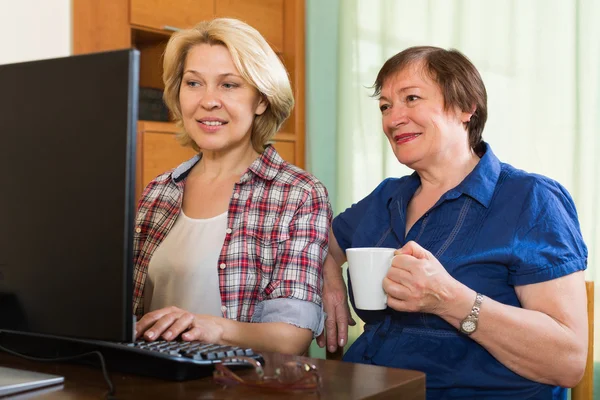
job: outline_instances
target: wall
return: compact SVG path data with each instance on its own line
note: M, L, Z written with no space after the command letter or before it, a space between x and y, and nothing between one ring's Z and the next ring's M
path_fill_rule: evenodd
M337 49L338 41L338 16L339 0L306 0L306 116L307 120L306 129L306 169L317 177L327 187L332 205L336 205L336 174L337 162L336 141L337 119L336 115L338 55ZM325 350L318 347L314 340L310 348L310 355L314 357L325 358ZM338 214L340 210L334 210L334 215Z
M0 0L0 65L31 60L66 56L71 54L71 0Z
M306 169L320 179L323 183L327 187L332 205L336 205L336 171L337 165L336 142L337 119L336 114L337 95L338 45L338 16L339 0L306 0L306 115L307 119L306 130ZM336 214L342 210L335 210Z

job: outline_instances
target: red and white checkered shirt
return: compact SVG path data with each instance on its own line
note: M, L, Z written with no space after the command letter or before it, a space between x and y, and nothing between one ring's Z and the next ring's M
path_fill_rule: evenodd
M311 309L322 310L322 268L328 249L328 235L332 214L326 188L310 174L284 161L272 146L268 146L262 155L256 159L234 187L233 195L229 204L226 235L216 267L218 270L223 317L250 323L259 303L275 299L291 299L314 303ZM154 252L169 233L181 210L186 177L190 170L200 159L196 156L173 170L159 176L146 187L139 203L134 240L134 313L139 317L144 314L143 292L149 264ZM260 310L266 309L262 303Z

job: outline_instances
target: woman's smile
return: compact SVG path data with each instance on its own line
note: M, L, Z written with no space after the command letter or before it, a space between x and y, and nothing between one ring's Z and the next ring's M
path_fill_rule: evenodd
M397 144L403 144L412 141L417 138L422 134L418 132L416 132L412 133L411 131L411 133L407 133L394 135L394 139Z
M209 133L213 133L217 132L223 128L228 122L222 119L213 117L209 117L203 118L197 120L199 126L204 132Z

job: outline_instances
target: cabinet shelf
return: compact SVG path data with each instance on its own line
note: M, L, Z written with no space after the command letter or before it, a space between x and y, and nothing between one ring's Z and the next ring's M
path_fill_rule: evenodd
M152 45L159 43L164 43L168 41L172 33L172 32L164 30L160 30L141 26L131 25L132 40L132 44L133 43L139 46Z

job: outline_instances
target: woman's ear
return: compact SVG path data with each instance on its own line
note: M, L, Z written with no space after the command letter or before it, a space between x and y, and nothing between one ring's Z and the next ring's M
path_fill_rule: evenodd
M267 99L265 95L261 93L260 94L259 103L258 103L255 111L255 115L262 115L266 110L269 104Z
M475 113L476 112L476 108L477 107L473 106L471 111L470 112L462 111L460 114L460 118L461 122L466 123L470 122L471 118Z

